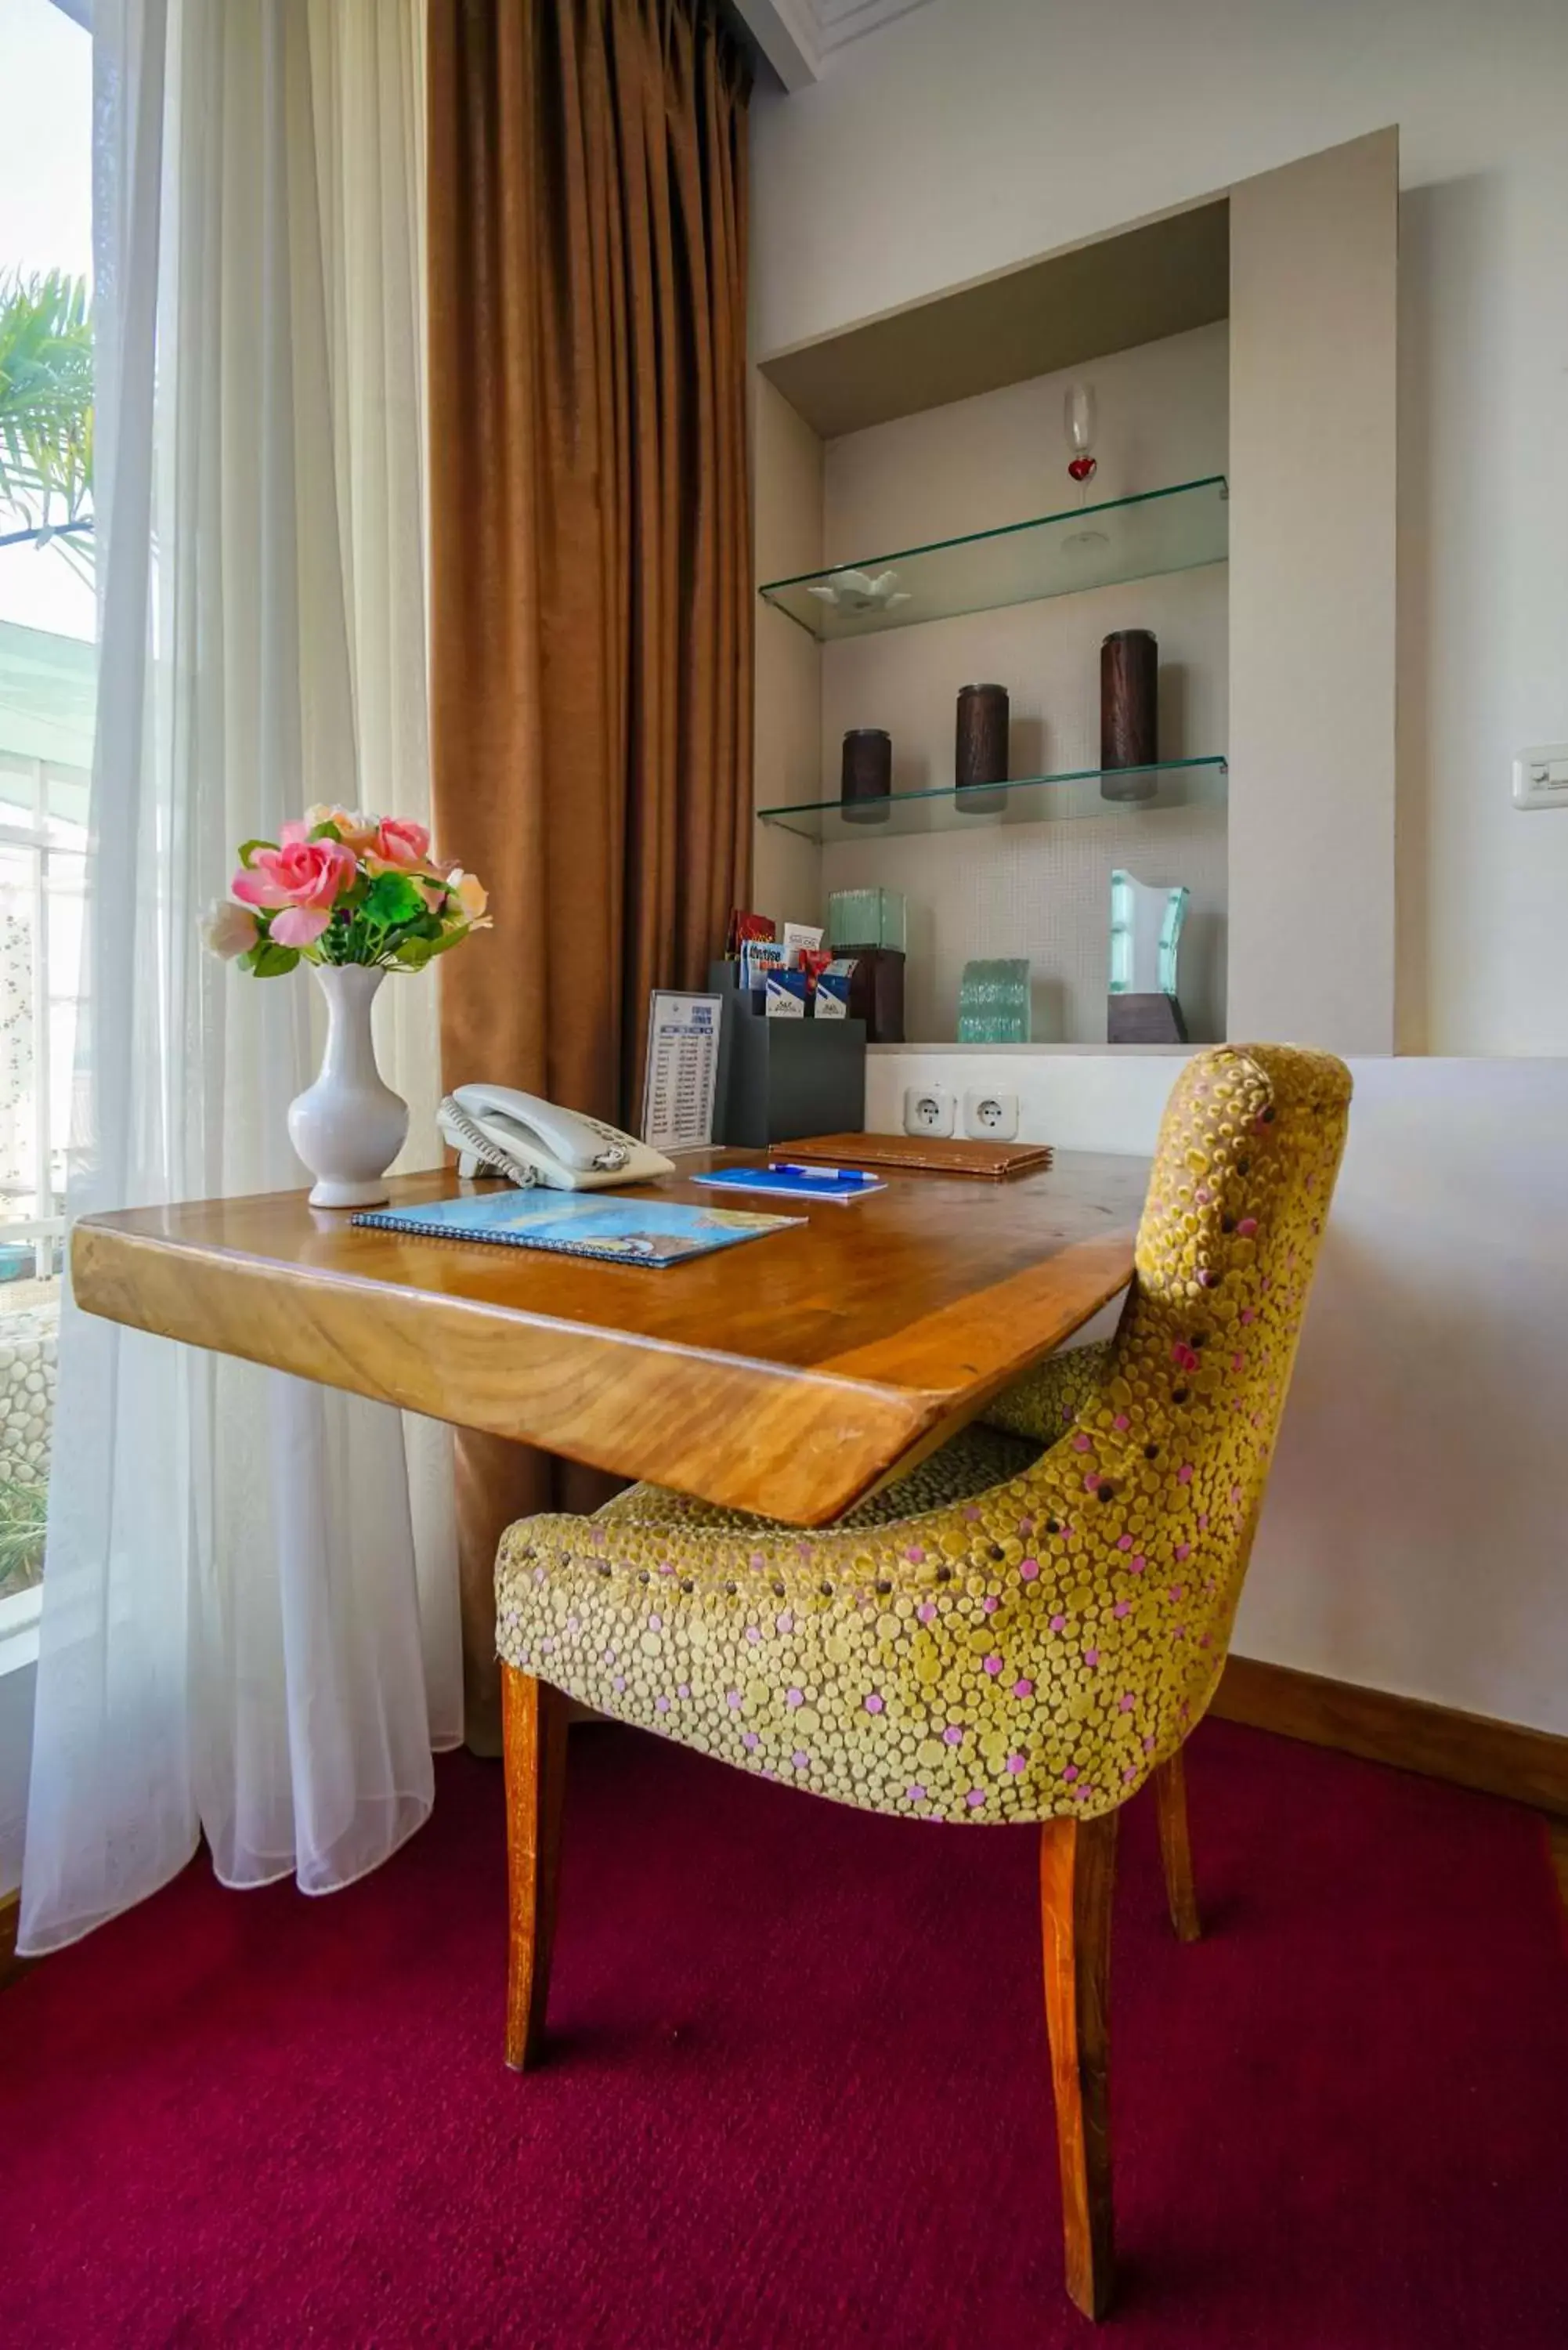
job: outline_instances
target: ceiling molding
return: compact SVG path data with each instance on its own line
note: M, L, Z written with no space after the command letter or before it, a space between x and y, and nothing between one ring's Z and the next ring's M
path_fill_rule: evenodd
M834 52L927 4L929 0L731 0L731 5L786 91L793 94L808 88L819 79Z
M824 56L928 4L928 0L804 0L814 11L817 24L817 47Z
M788 94L795 94L808 88L821 78L822 61L818 41L815 0L730 0L734 12Z

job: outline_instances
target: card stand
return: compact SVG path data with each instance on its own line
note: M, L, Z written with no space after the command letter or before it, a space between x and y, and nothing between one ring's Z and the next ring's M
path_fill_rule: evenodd
M866 1024L862 1019L768 1018L757 994L736 986L736 967L722 961L710 968L708 989L723 996L714 1139L730 1148L762 1148L828 1132L862 1132L865 1127Z

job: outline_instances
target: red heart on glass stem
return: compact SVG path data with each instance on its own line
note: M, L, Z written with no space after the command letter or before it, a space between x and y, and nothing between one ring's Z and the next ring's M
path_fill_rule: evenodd
M1091 454L1072 458L1067 469L1072 479L1076 483L1082 484L1092 478L1096 470L1096 460Z

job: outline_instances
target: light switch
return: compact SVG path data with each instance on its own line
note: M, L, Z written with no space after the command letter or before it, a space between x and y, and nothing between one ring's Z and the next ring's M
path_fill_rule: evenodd
M1513 800L1516 806L1525 809L1568 807L1568 743L1531 746L1517 755L1513 764Z

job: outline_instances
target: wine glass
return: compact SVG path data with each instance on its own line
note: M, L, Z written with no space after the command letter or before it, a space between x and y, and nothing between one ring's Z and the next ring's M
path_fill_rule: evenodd
M1069 385L1064 399L1064 425L1069 451L1068 475L1078 487L1080 509L1086 504L1087 485L1097 472L1097 460L1093 452L1097 431L1097 403L1093 384L1080 380ZM1064 542L1064 550L1079 559L1097 554L1110 544L1105 532L1091 525L1070 535Z
M1080 380L1070 384L1064 400L1064 424L1070 452L1067 469L1071 479L1079 486L1080 504L1085 504L1087 484L1097 470L1097 462L1093 452L1097 431L1097 404L1093 384Z

